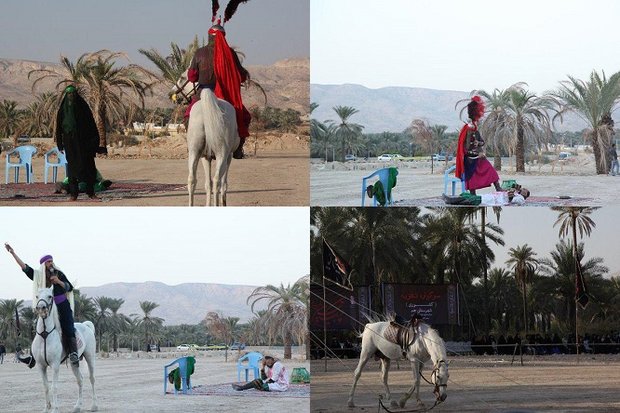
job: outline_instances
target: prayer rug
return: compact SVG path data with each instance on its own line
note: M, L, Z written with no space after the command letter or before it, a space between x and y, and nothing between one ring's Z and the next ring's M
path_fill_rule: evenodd
M254 389L250 389L242 391L238 391L233 389L230 382L225 384L205 385L200 385L192 387L192 395L199 395L222 396L233 397L231 396L243 397L249 397L254 398L258 397L279 398L310 398L310 384L291 384L286 392L271 392L261 391Z

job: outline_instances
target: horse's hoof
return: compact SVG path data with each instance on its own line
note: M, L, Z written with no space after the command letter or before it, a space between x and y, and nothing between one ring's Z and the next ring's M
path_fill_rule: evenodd
M391 400L390 405L390 406L395 408L398 407L399 407L399 403L394 400Z
M421 408L424 408L425 406L423 402L421 401L423 400L418 399L417 402L417 406Z
M72 413L79 413L81 412L81 408L79 407L74 407L74 410L73 408Z
M347 406L351 408L355 407L355 405L353 401L351 400L349 400L347 405L349 405Z
M398 402L400 403L398 404L400 408L404 408L406 403L406 400L402 400Z
M99 411L98 410L98 406L96 405L92 405L91 409L89 409L93 412Z

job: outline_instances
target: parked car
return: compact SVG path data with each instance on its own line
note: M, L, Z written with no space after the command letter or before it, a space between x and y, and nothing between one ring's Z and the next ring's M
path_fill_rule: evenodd
M392 155L390 154L383 154L377 157L378 161L391 161L392 159Z
M192 344L181 344L177 346L177 350L182 351L187 351L196 347L196 345Z
M245 343L244 343L235 342L231 345L230 350L244 350L246 346Z
M560 152L558 156L558 159L561 160L566 160L570 157L570 153L566 152Z
M354 161L356 160L356 156L352 154L346 154L345 157L345 161Z

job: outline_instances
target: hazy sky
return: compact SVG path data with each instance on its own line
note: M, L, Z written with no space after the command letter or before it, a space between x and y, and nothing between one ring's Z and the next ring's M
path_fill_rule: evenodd
M311 84L360 84L370 88L401 86L463 91L503 89L518 81L528 82L531 90L539 93L554 88L568 74L585 80L593 70L603 70L609 75L620 70L620 55L618 51L618 18L620 14L620 2L613 0L577 0L551 1L530 0L512 1L480 0L392 0L385 2L362 0L311 0Z
M499 224L504 230L505 247L494 247L496 255L496 260L492 267L505 267L509 249L528 244L538 254L536 258L550 258L550 252L555 250L555 246L559 241L558 232L560 226L553 226L559 214L548 208L536 207L507 207L502 209ZM610 270L608 275L620 275L620 255L617 241L620 234L620 207L607 206L593 212L590 216L594 221L596 225L590 236L577 240L585 242L585 259L600 257L604 259L604 263ZM497 223L496 219L492 212L491 208L488 208L488 222Z
M2 207L0 211L1 227L0 276L2 280L0 299L8 298L31 299L31 282L4 248L4 243L8 242L23 261L34 268L39 266L39 259L46 254L53 254L55 262L76 286L97 286L112 282L131 282L158 281L171 285L197 282L250 285L289 284L309 273L309 208L278 207L189 209L185 208L140 208Z
M74 59L84 53L105 49L127 53L133 62L140 64L148 62L137 50L154 48L166 56L170 51L170 43L174 42L183 47L187 46L197 34L200 39L207 37L207 31L211 24L211 0L107 0L103 1L83 0L1 0L0 5L0 58L6 58L58 62L61 54ZM231 20L225 24L229 45L239 47L246 57L244 62L249 65L266 65L285 58L309 56L309 0L254 0L240 5ZM228 0L220 0L220 11L222 15Z

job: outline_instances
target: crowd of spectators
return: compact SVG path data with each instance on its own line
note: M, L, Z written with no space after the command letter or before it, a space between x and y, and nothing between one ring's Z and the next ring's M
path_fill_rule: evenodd
M576 353L575 338L574 334L561 337L557 334L527 334L524 339L517 333L514 335L501 335L497 338L493 335L488 336L484 335L474 337L471 341L471 347L474 354L481 355L504 355L518 353L522 350L526 354L544 355L547 354L572 354ZM611 333L602 335L596 334L579 336L579 353L605 354L616 354L620 353L620 333Z

